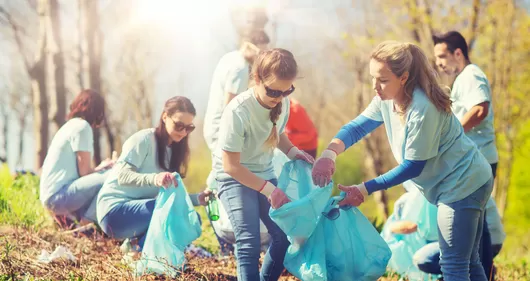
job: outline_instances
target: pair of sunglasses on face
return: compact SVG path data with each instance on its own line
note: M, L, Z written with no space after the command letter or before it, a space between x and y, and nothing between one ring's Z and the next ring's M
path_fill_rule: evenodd
M328 203L326 207L322 213L325 217L331 220L336 220L340 215L340 209L345 210L345 211L350 209L353 207L350 205L346 205L339 207L338 204L341 201L346 197L346 193L345 192L341 192L340 196L335 196L329 199Z
M264 85L264 87L266 91L266 95L269 97L273 98L286 97L293 93L295 89L295 88L292 84L291 86L288 90L284 91L270 89L270 88Z
M196 128L195 125L191 124L187 125L180 121L176 122L170 118L170 119L173 124L173 129L178 132L180 132L184 130L189 134L190 133Z

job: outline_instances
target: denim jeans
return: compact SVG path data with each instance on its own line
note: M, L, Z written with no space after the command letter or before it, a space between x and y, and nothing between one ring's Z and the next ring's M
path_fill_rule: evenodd
M119 204L109 211L100 222L101 229L109 236L116 239L138 238L138 244L140 251L143 246L156 203L156 198L144 199L133 200ZM201 222L200 215L197 213L200 224Z
M462 200L447 204L438 203L438 222L439 242L441 254L440 259L440 265L445 281L488 281L481 263L480 264L479 249L484 221L484 211L488 198L490 197L493 186L493 177L487 183L482 186L476 191Z
M273 222L269 216L270 204L265 196L254 190L241 184L232 179L218 182L220 191L219 196L226 210L234 231L236 239L236 247L235 254L237 261L237 272L238 280L243 281L273 281L279 278L284 269L284 259L289 243L286 236L280 228ZM272 242L265 256L260 274L259 269L260 247L260 219L268 229ZM270 182L277 186L277 180L271 180Z
M110 170L100 172L96 172L79 178L62 188L55 194L50 197L45 203L46 207L56 215L72 215L79 219L85 219L93 222L97 222L96 207L97 195L109 173Z
M139 246L142 247L153 213L156 200L154 197L150 199L145 199L133 200L119 204L110 210L103 218L100 222L101 229L109 236L116 239L134 238L139 236Z

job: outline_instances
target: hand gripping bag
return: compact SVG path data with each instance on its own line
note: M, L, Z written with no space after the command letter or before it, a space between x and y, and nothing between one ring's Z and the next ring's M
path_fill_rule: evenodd
M201 235L201 226L198 215L194 209L184 184L179 174L175 173L175 177L178 182L178 186L165 189L161 188L156 201L153 214L146 236L141 259L137 262L136 269L137 274L152 273L165 274L169 276L176 276L183 268L185 261L184 251L186 246L190 244Z
M429 203L421 193L416 189L410 189L410 191L402 195L395 203L394 212L389 218L385 224L381 235L388 244L392 252L392 257L389 262L389 268L412 281L429 280L430 276L417 268L413 263L413 256L418 250L429 243L438 239L437 224L437 207ZM396 234L391 232L390 229L393 223L405 220L417 223L417 231L410 234Z
M287 270L303 281L350 281L376 280L385 273L387 264L391 254L390 249L373 226L356 207L351 207L347 210L338 207L339 196L330 198L332 189L332 183L322 189L314 185L311 178L311 165L298 159L285 164L279 179L278 187L282 189L292 201L277 209L270 209L270 216L286 234L291 244L286 254L284 264ZM337 214L331 217L330 209Z

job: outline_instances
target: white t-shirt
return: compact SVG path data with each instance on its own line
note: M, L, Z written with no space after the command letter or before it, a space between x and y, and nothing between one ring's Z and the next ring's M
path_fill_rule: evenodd
M210 89L208 104L204 122L203 133L207 144L211 151L214 151L218 137L221 117L225 106L226 93L237 95L248 89L249 79L249 64L244 58L240 51L233 51L223 56L220 60L214 72Z
M269 136L274 125L270 120L270 110L262 106L258 101L252 88L238 96L231 101L223 112L219 134L219 141L213 155L213 167L217 180L232 178L224 172L222 161L222 151L236 152L240 152L240 163L259 177L265 180L270 180L276 178L276 176L272 162L274 151L265 147L265 143ZM289 100L285 97L282 102L282 111L277 121L277 125L278 135L282 134L285 128L289 115Z
M66 122L57 132L53 138L47 153L42 169L40 180L40 199L43 204L52 196L65 186L69 185L74 181L79 178L77 158L76 152L84 151L93 154L93 131L91 126L86 120L79 118L73 118Z
M451 93L451 98L453 102L452 109L457 118L461 120L464 116L472 107L484 102L490 102L488 114L482 122L470 130L466 134L477 146L481 152L486 158L490 164L497 163L499 159L495 141L495 133L493 123L494 117L490 85L486 76L479 67L473 64L468 64L454 81Z

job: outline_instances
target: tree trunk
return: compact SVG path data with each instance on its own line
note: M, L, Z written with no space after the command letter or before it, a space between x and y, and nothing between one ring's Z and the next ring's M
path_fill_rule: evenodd
M46 77L47 57L46 53L47 35L47 19L48 13L45 0L38 1L40 37L34 66L29 71L29 75L31 79L33 98L34 132L35 141L36 163L35 171L38 173L43 164L47 152L48 136L48 103Z
M515 62L513 61L514 37L515 7L515 3L509 3L509 8L508 33L506 36L507 46L505 50L503 50L503 59L504 70L502 74L500 85L499 85L504 94L503 105L504 109L502 113L504 128L504 134L506 138L506 145L505 149L506 159L500 163L504 163L502 169L504 170L502 184L499 186L500 190L499 207L498 205L499 212L502 218L507 207L507 201L509 189L511 182L511 176L513 169L515 142L518 132L512 113L512 108L514 100L510 95L510 81L512 74L512 67Z
M8 150L9 122L9 117L8 108L6 107L2 107L3 129L3 142L2 146L4 151L4 157L0 156L1 161L3 162L7 162L8 154Z
M481 5L481 0L473 0L472 8L473 10L471 18L470 33L468 39L468 52L471 53L472 49L473 48L477 33L478 25L479 14Z
M102 91L101 82L101 56L102 38L99 25L98 2L96 1L87 1L85 9L86 25L85 31L86 31L87 48L89 63L88 71L89 73L89 82L90 88L105 96ZM100 129L94 129L94 160L96 163L100 163L102 159L101 146L100 138L101 134ZM105 119L104 125L105 131L107 137L109 149L109 158L114 148L114 136L108 123Z
M48 0L51 23L51 32L53 36L56 49L53 55L55 85L54 101L54 111L52 114L52 119L57 131L65 122L66 114L66 99L65 76L65 67L62 44L60 7L58 1L59 0Z
M26 116L22 111L19 116L19 152L17 162L17 167L22 167L24 156L23 158L24 152L24 135L26 128Z

